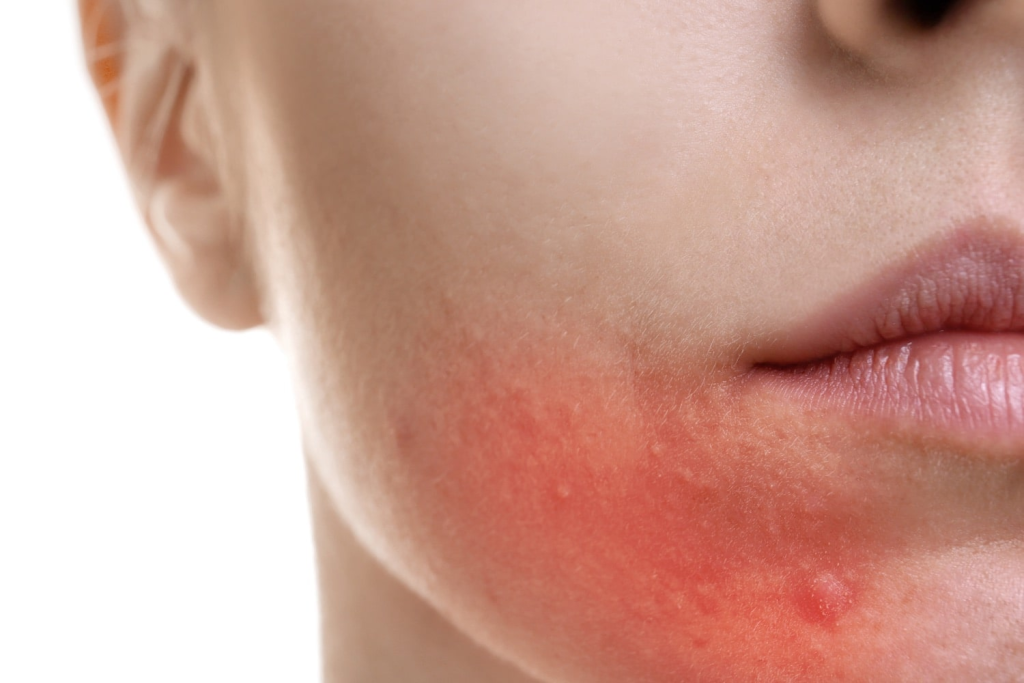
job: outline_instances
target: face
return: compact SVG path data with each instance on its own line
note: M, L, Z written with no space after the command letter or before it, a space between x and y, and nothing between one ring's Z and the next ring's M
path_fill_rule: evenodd
M1005 680L1024 668L1024 471L1020 464L1020 343L1006 329L1017 326L1020 217L1023 64L1013 33L981 9L931 37L907 33L901 51L853 54L836 41L814 3L704 0L375 0L226 0L204 6L207 47L258 252L275 332L292 360L310 462L357 535L387 567L486 647L546 681L827 680L932 679ZM949 359L980 367L981 379L961 378ZM948 380L948 396L925 391Z

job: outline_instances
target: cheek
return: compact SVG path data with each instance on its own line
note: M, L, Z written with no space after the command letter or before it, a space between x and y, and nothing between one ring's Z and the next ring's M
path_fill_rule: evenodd
M433 373L426 396L401 403L391 416L397 466L402 470L401 515L413 529L413 554L431 568L428 590L462 626L514 660L536 662L540 671L559 680L691 680L696 675L740 681L770 672L777 676L832 676L849 615L864 597L864 572L883 554L883 542L869 539L862 530L879 526L862 513L856 473L808 455L822 449L814 440L772 427L775 420L734 389L701 387L700 378L640 369L625 353L587 348L578 340L571 349L543 343L544 352L503 341L461 349L444 373Z

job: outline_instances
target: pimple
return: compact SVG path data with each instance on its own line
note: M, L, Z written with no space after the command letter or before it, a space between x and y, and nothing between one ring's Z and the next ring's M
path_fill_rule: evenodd
M850 582L830 571L826 571L801 579L796 590L796 606L799 613L807 622L827 627L833 626L853 607L855 600L855 591Z
M409 411L416 419L397 431L421 436L403 462L424 470L420 477L441 483L428 491L460 523L460 533L442 535L448 556L471 558L461 565L497 578L498 597L524 615L572 627L564 633L584 632L593 623L593 638L615 638L624 653L659 652L666 662L705 661L724 670L760 663L780 671L814 645L826 648L843 644L836 632L854 606L866 578L860 568L869 549L859 534L861 510L839 484L847 480L801 455L788 433L769 433L756 425L763 416L725 389L711 387L696 393L681 375L648 373L632 394L609 360L579 350L568 358L523 357L495 343L486 350L472 346L458 366L471 368L436 384L442 392L433 402L416 401ZM482 609L493 612L494 597ZM524 583L523 576L544 578Z

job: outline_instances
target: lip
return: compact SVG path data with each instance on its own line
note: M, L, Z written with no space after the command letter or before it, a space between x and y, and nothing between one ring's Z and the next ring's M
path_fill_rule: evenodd
M929 434L996 440L1024 447L1024 240L1020 231L994 228L976 222L933 244L916 250L910 258L889 268L880 276L842 297L787 333L783 342L749 372L748 378L758 386L812 410L832 413L851 421L870 417L887 429L923 429Z

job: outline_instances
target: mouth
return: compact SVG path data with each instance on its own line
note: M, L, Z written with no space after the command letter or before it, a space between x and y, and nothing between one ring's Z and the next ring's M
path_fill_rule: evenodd
M1024 240L1020 231L998 230L975 223L922 250L787 332L770 356L755 365L748 377L763 388L814 411L831 413L850 421L870 420L886 429L924 430L929 435L949 435L1000 442L1019 451L1024 445Z

